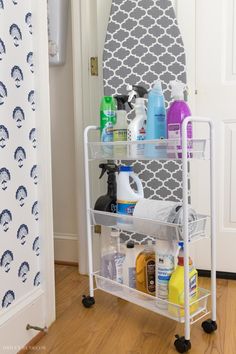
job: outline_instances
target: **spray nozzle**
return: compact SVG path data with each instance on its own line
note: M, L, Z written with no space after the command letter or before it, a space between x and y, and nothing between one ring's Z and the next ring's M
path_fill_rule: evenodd
M137 98L144 98L148 93L148 91L143 86L135 85L127 85L127 90L129 93L129 95L128 102L131 103L134 97ZM132 109L132 106L131 107Z
M129 96L127 95L117 95L113 97L117 100L117 109L120 110L125 110L125 105L128 101L129 100Z
M106 171L108 174L118 172L119 169L117 165L113 163L108 163L106 164L100 164L99 167L100 168L102 169L101 174L99 178L101 179L105 173Z
M186 87L185 88L185 84L179 81L171 81L170 84L172 90L171 93L171 97L176 99L183 100L184 98L184 91Z

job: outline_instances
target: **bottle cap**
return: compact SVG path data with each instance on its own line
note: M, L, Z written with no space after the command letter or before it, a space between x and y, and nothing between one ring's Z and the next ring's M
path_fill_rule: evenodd
M119 171L120 172L133 172L133 167L131 166L120 166Z
M153 89L157 90L162 93L162 84L160 80L157 80L154 82Z
M148 93L148 91L143 86L135 85L127 85L127 90L129 93L128 101L131 105L133 98L141 98L143 99Z
M99 178L101 179L107 170L108 175L109 174L114 173L118 171L118 166L115 164L111 162L111 163L104 164L100 164L99 167L100 168L102 169L101 174Z
M129 96L127 95L117 95L113 97L117 100L117 110L126 110L125 105L126 102L128 102Z
M130 249L130 248L134 248L135 246L134 241L131 240L127 242L126 247Z
M172 89L171 93L171 97L176 99L177 100L184 100L184 94L185 84L179 81L171 81L170 84Z

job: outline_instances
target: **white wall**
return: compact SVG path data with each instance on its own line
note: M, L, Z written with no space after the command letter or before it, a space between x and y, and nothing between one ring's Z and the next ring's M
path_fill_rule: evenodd
M76 210L76 197L75 190L76 186L75 173L75 148L74 137L73 84L72 49L71 16L69 15L67 42L67 51L66 64L63 66L50 66L50 84L51 106L52 153L52 165L53 187L54 225L55 260L78 262L77 239Z

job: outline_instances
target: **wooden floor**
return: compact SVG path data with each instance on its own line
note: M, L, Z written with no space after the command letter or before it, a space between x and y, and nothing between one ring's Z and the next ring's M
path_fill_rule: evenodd
M88 294L88 277L78 275L76 267L62 266L56 266L56 285L57 319L50 329L48 334L37 344L40 348L36 353L69 354L172 354L176 353L173 345L175 333L183 334L183 327L171 320L162 317L158 315L99 291L95 292L96 302L95 308L85 309L81 303L81 294ZM218 292L218 325L219 329L214 335L207 335L202 331L200 322L193 325L191 335L192 349L190 354L236 354L236 281L217 280ZM209 288L209 279L200 279L201 286ZM35 354L35 351L30 351L29 354Z

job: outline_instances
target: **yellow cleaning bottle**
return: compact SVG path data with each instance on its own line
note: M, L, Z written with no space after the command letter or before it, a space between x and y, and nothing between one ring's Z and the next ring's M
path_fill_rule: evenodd
M179 305L184 308L184 244L182 241L179 245L180 245L180 249L178 259L178 264L170 279L169 284L169 301L170 303ZM191 258L189 258L189 280L190 302L190 314L194 313L198 308L198 301L197 303L198 295L198 271L194 268L193 263ZM170 313L175 316L184 317L184 310L183 308L179 308L173 305L169 304L168 308Z

